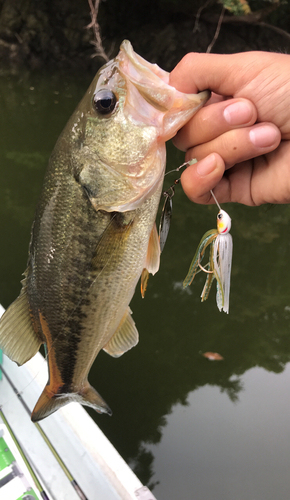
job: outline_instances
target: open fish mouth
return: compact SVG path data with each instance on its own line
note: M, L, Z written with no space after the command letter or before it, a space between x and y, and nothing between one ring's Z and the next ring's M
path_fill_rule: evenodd
M182 127L207 101L210 97L211 93L207 90L201 92L197 94L185 94L177 90L169 84L169 73L161 68L156 64L150 63L134 52L132 45L127 39L121 45L118 57L119 61L119 70L129 85L130 101L133 104L136 114L148 117L154 125L162 123L162 139L166 141L173 137L178 129ZM140 94L143 98L141 107L140 105ZM130 111L134 118L134 112L131 107ZM134 94L133 86L138 92ZM151 112L154 107L155 113Z

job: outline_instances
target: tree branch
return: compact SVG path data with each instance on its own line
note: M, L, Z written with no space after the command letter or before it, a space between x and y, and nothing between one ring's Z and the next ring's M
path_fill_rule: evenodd
M206 53L210 53L219 35L224 16L225 11L225 7L223 7L219 18L215 34L211 42L207 48Z
M92 0L88 0L89 6L90 6L91 22L86 28L88 29L92 28L94 33L95 39L95 41L91 42L95 47L95 53L91 56L94 57L102 57L108 63L109 59L103 47L101 35L100 31L100 27L97 20L98 12L99 8L100 0L95 0L95 4L94 5Z

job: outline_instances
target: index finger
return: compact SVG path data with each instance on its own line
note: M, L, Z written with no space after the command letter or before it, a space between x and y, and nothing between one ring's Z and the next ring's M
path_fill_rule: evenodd
M220 95L235 97L246 84L253 79L266 67L273 61L270 55L265 52L246 52L237 54L214 54L190 53L184 56L171 73L169 83L180 91L187 93L195 93L202 90L208 89Z

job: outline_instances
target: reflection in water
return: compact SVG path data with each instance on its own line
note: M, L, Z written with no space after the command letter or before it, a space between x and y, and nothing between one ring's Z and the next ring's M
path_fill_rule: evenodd
M283 500L289 497L290 486L289 469L289 399L290 368L289 364L281 377L260 368L252 368L242 378L244 390L240 395L238 404L233 405L226 396L220 393L217 387L206 386L191 393L188 398L189 408L177 404L167 419L160 444L154 445L144 443L144 453L151 453L154 458L154 471L153 480L158 479L154 492L158 500L185 498L200 500L211 498L218 500L233 500L255 499L271 500L276 499Z
M160 500L181 498L237 500L244 498L268 499L285 499L289 485L283 469L290 463L289 428L289 399L287 391L288 370L283 371L290 360L290 344L289 325L290 318L289 267L290 243L288 235L290 208L286 206L251 208L233 205L229 209L232 219L232 233L234 240L230 315L220 314L216 307L214 294L204 303L199 303L204 276L198 275L189 289L183 290L182 283L200 238L216 217L216 207L197 206L189 202L178 185L174 199L172 222L167 242L161 257L161 268L157 275L150 278L145 299L141 299L139 287L131 304L140 339L139 345L117 360L101 352L90 374L90 380L114 409L111 419L89 412L122 455L129 462L145 484L156 484L155 493ZM0 288L0 302L6 307L19 294L21 274L25 270L31 223L47 160L61 130L90 81L90 74L80 85L75 78L67 76L42 77L34 75L0 80L1 113L0 118L0 227L1 231ZM183 155L169 147L168 168L173 170L183 162ZM201 355L206 352L217 352L225 359L221 362L211 362ZM180 174L174 172L166 177L166 190ZM257 446L254 462L248 459L255 442Z

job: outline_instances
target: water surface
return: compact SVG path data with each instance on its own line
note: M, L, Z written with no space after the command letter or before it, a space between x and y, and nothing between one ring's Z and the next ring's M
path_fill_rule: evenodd
M175 500L179 498L230 500L284 500L290 495L290 420L289 372L290 351L289 226L290 208L286 206L252 208L235 205L224 207L231 214L234 249L230 314L220 313L216 306L214 288L207 302L201 304L199 298L205 277L201 272L190 288L182 291L182 282L201 236L215 225L217 208L192 205L178 186L174 199L172 228L162 256L159 274L150 278L145 300L141 299L139 284L131 306L140 336L139 345L117 360L101 352L91 371L90 381L113 409L113 417L90 414L144 483L151 487L158 500ZM6 308L19 293L21 273L25 270L31 225L48 157L59 134L90 81L90 75L25 75L0 78L0 229L1 233L0 260L0 301ZM183 155L170 146L168 157L168 169L174 168L183 162ZM210 362L201 355L208 351L218 352L225 358L222 362ZM177 173L166 177L166 188L178 177Z

